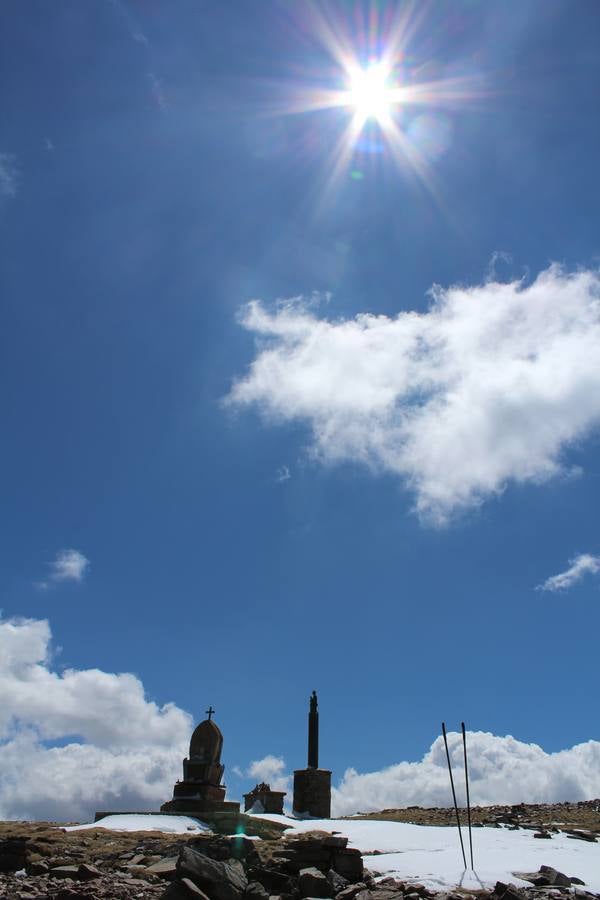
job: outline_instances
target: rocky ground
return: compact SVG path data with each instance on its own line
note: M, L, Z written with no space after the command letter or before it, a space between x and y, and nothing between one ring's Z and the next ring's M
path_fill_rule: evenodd
M347 847L347 839L338 834L315 832L283 836L267 826L260 841L216 835L170 835L154 832L113 832L101 829L67 832L50 823L0 822L0 899L7 900L163 900L297 900L314 897L341 900L448 900L464 900L469 897L493 900L557 900L558 895L577 893L580 898L596 898L574 879L546 867L535 873L519 873L532 887L525 889L498 883L494 891L457 891L436 895L419 884L407 884L392 878L376 879L364 869L360 852ZM474 820L479 824L548 829L558 827L580 833L572 836L593 841L600 832L600 800L589 804L568 804L528 807L496 807L474 810ZM448 810L388 810L364 817L440 825L452 823Z
M477 807L471 808L471 821L474 826L506 826L533 829L539 832L561 831L590 833L590 840L600 835L600 799L571 803L547 804ZM455 812L453 808L431 808L409 807L401 809L387 809L379 812L359 815L359 818L402 822L423 825L432 825L443 826L456 824ZM467 809L459 809L461 823L467 823Z

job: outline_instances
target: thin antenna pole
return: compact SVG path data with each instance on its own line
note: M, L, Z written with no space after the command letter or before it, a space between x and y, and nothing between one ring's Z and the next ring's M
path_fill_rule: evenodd
M463 840L462 835L459 815L453 778L450 757L449 753L445 723L442 722L442 729L445 746L446 754L451 786L456 817L461 848L465 871L467 868L467 864Z
M472 832L470 805L469 784L468 771L467 754L466 735L465 724L463 721L461 725L463 741L466 790L467 805L468 827L470 851L471 869L474 870L473 857Z

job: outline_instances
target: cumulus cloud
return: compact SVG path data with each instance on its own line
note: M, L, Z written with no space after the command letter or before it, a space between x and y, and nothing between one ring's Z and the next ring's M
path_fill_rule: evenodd
M0 743L0 818L86 819L97 809L109 807L154 808L170 797L192 729L191 717L172 703L159 706L145 697L142 682L133 674L112 674L95 669L54 671L51 661L51 631L46 620L0 620Z
M569 566L565 571L550 577L538 587L539 590L552 591L558 591L567 589L579 581L587 574L594 574L600 572L600 556L596 556L589 554L580 554L569 561Z
M539 483L565 471L564 453L574 441L585 436L600 420L600 277L597 271L582 270L570 274L554 264L530 283L489 281L475 286L434 287L429 309L425 313L401 312L394 318L364 314L350 320L319 319L314 309L296 301L280 305L271 313L255 300L245 308L240 322L258 337L257 352L247 374L234 384L226 401L234 407L256 407L270 421L304 420L312 430L311 450L315 458L326 465L354 461L377 471L395 473L415 496L415 511L424 519L441 525L454 514L501 492L508 483Z
M69 581L81 582L89 566L89 560L79 551L75 549L60 550L55 559L50 565L51 571L51 580L56 582Z
M470 732L467 737L469 750L469 779L471 803L476 805L574 801L600 797L600 742L590 741L556 753L546 753L539 745L520 742L511 736L501 737L485 732ZM336 816L412 805L447 807L452 804L443 739L440 735L420 762L402 762L377 772L360 774L353 769L347 770L337 788L332 790L332 809ZM459 733L448 733L448 739L459 804L464 805L465 791L464 783L462 737Z
M289 783L289 777L285 773L285 763L283 758L272 755L268 755L263 758L252 762L249 767L247 772L248 776L269 783L273 790L286 790Z
M238 768L236 774L245 777L254 779L257 782L265 782L269 784L272 790L281 791L289 791L290 787L290 777L285 771L285 762L283 758L269 754L261 759L251 762L246 771L242 771Z
M8 153L0 153L0 197L12 198L16 195L18 185L19 173L15 155Z

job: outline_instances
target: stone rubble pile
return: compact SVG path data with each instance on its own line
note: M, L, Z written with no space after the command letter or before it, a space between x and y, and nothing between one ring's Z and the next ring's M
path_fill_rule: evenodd
M61 845L45 835L0 839L0 900L195 900L308 900L313 897L328 900L464 900L480 897L484 900L555 900L561 895L575 894L582 900L599 897L586 891L582 881L543 865L538 873L514 873L517 878L530 882L531 887L524 888L498 882L494 890L435 892L423 886L365 871L360 851L347 847L348 839L338 834L315 831L274 840L253 841L244 836L232 838L209 834L164 838L137 834L124 851L118 835L72 839L69 834Z

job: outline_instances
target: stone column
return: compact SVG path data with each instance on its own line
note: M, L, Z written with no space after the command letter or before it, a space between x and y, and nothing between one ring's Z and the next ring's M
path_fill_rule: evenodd
M310 701L310 706L308 720L308 767L318 769L319 741L319 723L318 704L316 691L313 691Z

